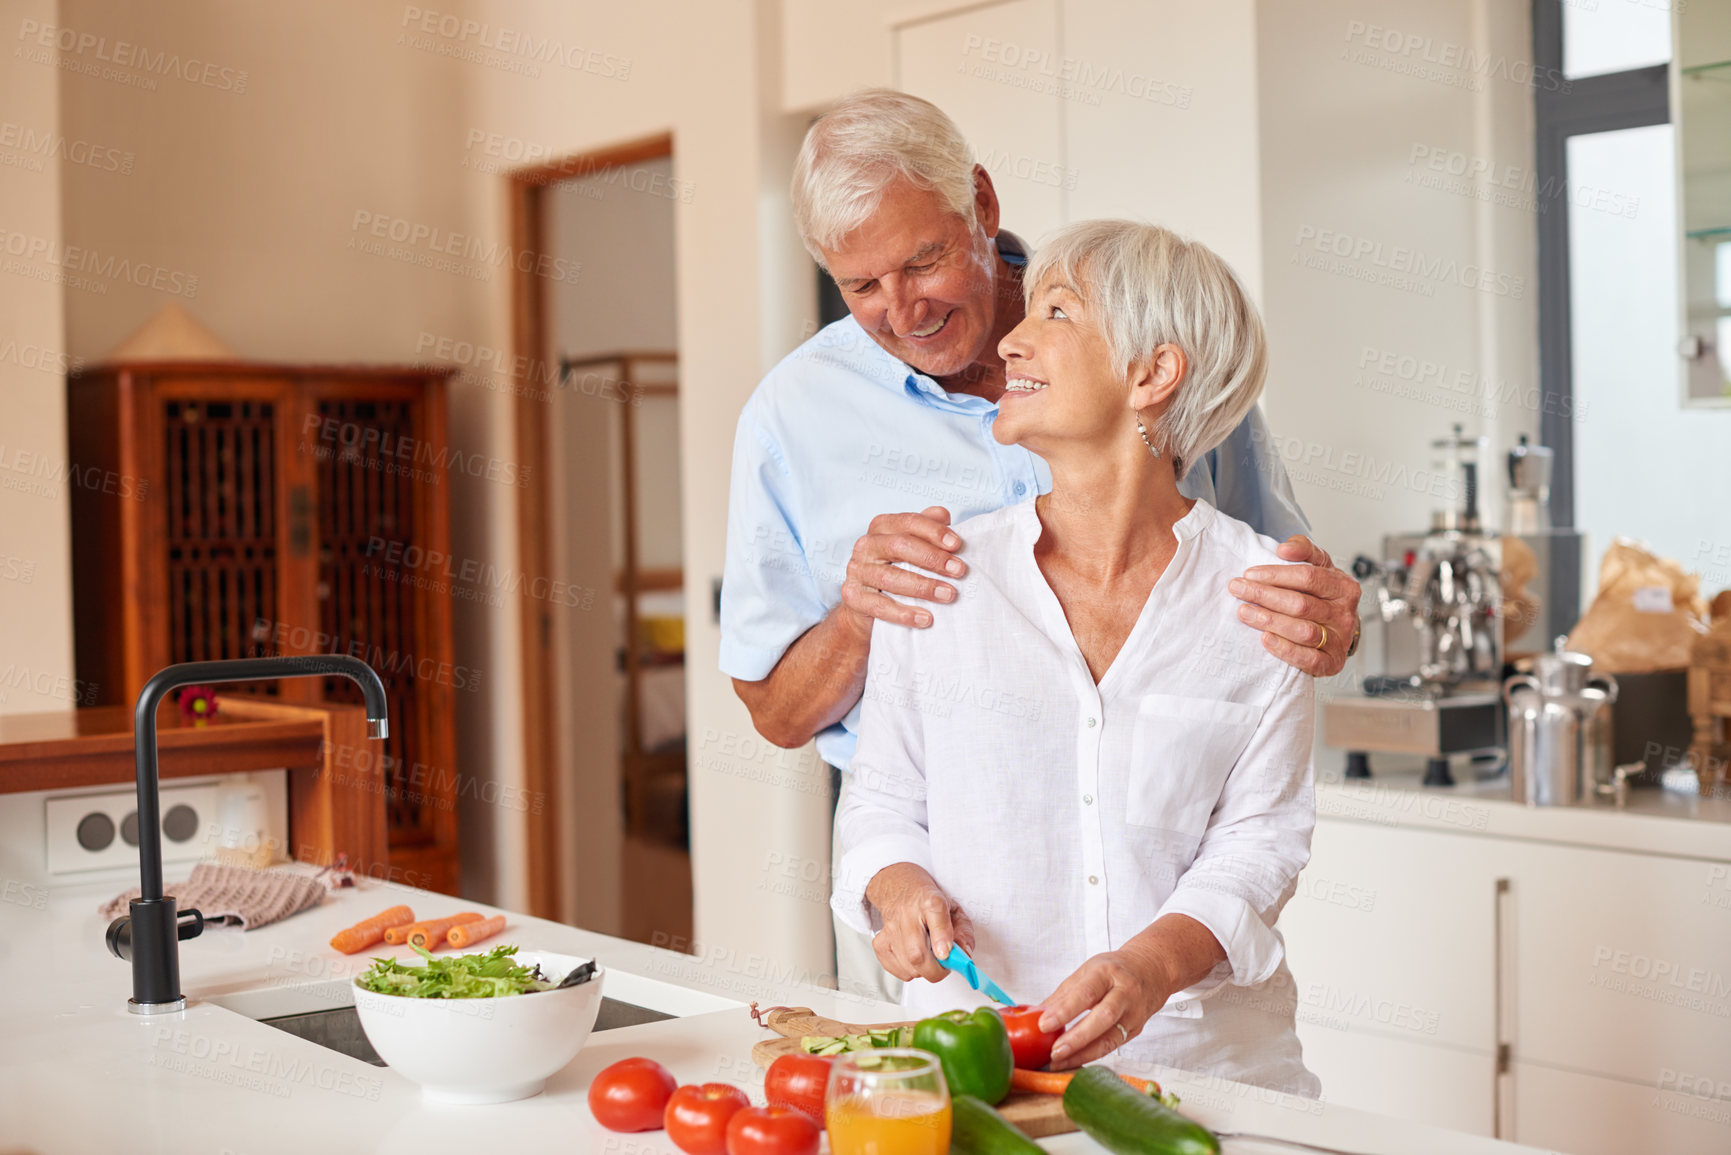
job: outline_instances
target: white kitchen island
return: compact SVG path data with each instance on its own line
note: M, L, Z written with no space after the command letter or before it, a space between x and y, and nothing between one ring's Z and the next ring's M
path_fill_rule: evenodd
M713 951L684 955L514 914L499 941L598 958L606 970L606 996L680 1017L597 1033L539 1097L510 1104L467 1108L423 1104L417 1087L396 1074L253 1020L350 1004L349 981L376 951L346 958L325 946L333 932L400 901L427 917L481 906L393 885L365 883L314 909L256 932L214 929L181 945L182 984L190 1005L181 1013L143 1018L126 1012L131 967L106 953L97 905L116 891L112 884L57 887L6 886L0 917L0 1151L8 1155L127 1151L222 1155L469 1152L675 1152L663 1132L621 1135L599 1128L585 1107L592 1075L617 1059L644 1054L665 1063L682 1082L725 1081L743 1085L761 1103L761 1074L749 1059L752 1045L768 1035L748 1017L748 1003L803 1005L847 1022L899 1019L897 1007L842 997L768 958ZM1174 1074L1167 1085L1183 1096L1185 1110L1213 1128L1262 1132L1358 1152L1392 1155L1470 1155L1533 1150L1329 1104L1293 1099L1242 1085ZM1099 1151L1093 1141L1076 1133L1042 1141L1053 1152ZM1248 1141L1228 1141L1229 1153L1292 1150Z

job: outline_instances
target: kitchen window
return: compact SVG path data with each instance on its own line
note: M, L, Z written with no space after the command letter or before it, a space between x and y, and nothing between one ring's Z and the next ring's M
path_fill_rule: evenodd
M1670 231L1664 244L1649 244L1652 228L1674 225L1674 180L1669 98L1672 14L1663 6L1604 0L1591 5L1571 0L1533 0L1534 73L1562 78L1555 85L1535 86L1536 175L1539 188L1561 190L1546 200L1538 217L1540 374L1543 397L1540 440L1555 451L1551 510L1555 522L1588 531L1594 552L1609 544L1609 534L1641 532L1642 522L1629 523L1619 497L1599 495L1595 480L1629 475L1628 461L1609 439L1632 428L1612 416L1623 407L1649 411L1658 393L1675 405L1675 239ZM1609 271L1618 268L1646 286L1664 285L1670 304L1655 315L1652 301L1608 332L1599 320L1627 306L1630 283Z

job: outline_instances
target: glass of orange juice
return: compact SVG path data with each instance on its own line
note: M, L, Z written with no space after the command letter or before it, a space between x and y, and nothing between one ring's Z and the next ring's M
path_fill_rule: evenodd
M826 1097L826 1119L831 1155L947 1155L951 1131L951 1106L949 1092L939 1062L929 1053L913 1049L887 1048L840 1055L832 1066Z

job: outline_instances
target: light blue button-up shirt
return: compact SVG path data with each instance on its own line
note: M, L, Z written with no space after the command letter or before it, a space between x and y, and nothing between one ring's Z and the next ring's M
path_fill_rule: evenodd
M1022 447L999 445L990 434L998 406L971 394L953 394L884 350L849 316L830 325L796 348L765 377L740 413L733 452L726 562L721 597L720 670L734 678L753 682L767 677L789 646L837 606L853 547L876 515L945 506L955 523L1050 491L1050 473L1044 461ZM1259 410L1253 410L1224 443L1194 465L1179 488L1277 540L1309 530ZM854 753L860 710L857 702L841 723L816 735L818 754L844 770Z

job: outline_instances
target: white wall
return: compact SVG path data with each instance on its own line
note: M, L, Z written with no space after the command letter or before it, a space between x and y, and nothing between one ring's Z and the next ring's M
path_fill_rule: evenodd
M784 969L821 973L827 966L828 914L820 905L763 889L769 855L820 857L825 843L822 799L800 789L816 772L764 779L761 743L755 741L748 716L717 669L718 633L710 602L710 582L721 574L731 433L738 411L768 364L792 346L802 320L814 314L808 276L792 284L765 271L786 269L789 226L785 208L784 175L766 184L766 158L785 150L787 125L770 100L779 71L776 5L763 0L655 8L589 5L580 12L550 1L526 6L478 3L471 14L483 21L559 32L567 39L632 59L629 82L597 82L580 74L537 89L511 77L476 77L470 113L478 125L572 152L672 129L675 177L692 185L692 200L676 204L677 333L681 363L681 446L687 612L688 715L693 767L691 793L696 935L706 948L765 958ZM495 183L481 189L484 221L503 222L502 190ZM508 302L502 293L490 298L489 333L508 332Z
M1373 13L1348 0L1320 0L1300 6L1264 0L1256 7L1260 71L1264 305L1274 362L1264 403L1282 456L1318 538L1337 558L1378 552L1383 533L1428 528L1432 507L1454 499L1452 487L1434 485L1429 442L1448 433L1452 422L1491 439L1490 479L1517 432L1537 433L1538 407L1520 393L1536 386L1536 215L1530 205L1492 203L1496 190L1450 176L1447 169L1478 162L1517 181L1531 172L1531 89L1508 80L1433 67L1440 80L1413 75L1423 59L1367 44L1367 23L1440 46L1450 43L1494 59L1530 60L1525 7L1482 1L1403 0L1377 5ZM1492 483L1481 497L1481 511L1499 519L1502 488ZM1459 282L1485 267L1495 276L1486 291Z
M792 279L784 184L791 128L778 106L780 28L768 0L646 6L478 1L440 6L456 21L422 30L415 6L361 8L329 1L243 12L210 1L145 12L113 0L67 0L61 22L100 35L210 60L248 75L244 93L164 80L153 93L65 72L67 120L80 135L119 141L138 156L132 176L118 183L68 171L66 240L161 262L201 278L191 309L244 356L306 360L457 360L465 370L452 393L452 435L464 451L512 459L513 380L461 359L459 343L508 351L511 302L502 269L478 277L424 267L426 242L400 260L349 249L358 211L475 237L484 248L507 240L503 168L527 150L563 156L671 130L677 176L694 190L676 209L677 330L686 387L680 431L688 565L688 644L693 752L718 769L693 781L697 930L710 943L817 971L824 965L828 915L813 903L758 891L768 853L822 855L821 797L758 782L749 719L718 672L708 583L721 572L730 432L740 406L768 364L791 346L815 310L809 276ZM461 772L521 786L519 605L457 604L457 660L484 671L483 690L459 703ZM527 896L521 815L474 804L463 812L466 892L515 907ZM453 492L454 552L497 564L516 563L515 492L479 481ZM72 295L67 310L73 351L95 356L139 323L165 299L151 290L118 286L106 296ZM480 47L462 19L571 48L576 68ZM44 630L70 631L64 592L31 609ZM31 418L49 436L53 418Z
M61 287L53 279L61 271L45 248L61 239L61 168L53 158L72 144L64 143L56 67L33 58L40 51L24 37L29 27L55 24L54 0L30 0L8 8L18 25L10 31L30 47L32 59L11 53L0 73L0 116L5 132L0 145L0 205L5 205L0 244L8 269L0 279L0 549L0 714L62 710L77 704L83 688L75 682L72 650L69 518L69 486L81 480L69 476L66 457L64 372L68 366ZM124 157L103 152L104 163L123 164ZM108 141L86 141L107 148ZM103 171L108 180L124 179Z
M465 150L467 68L461 62L399 44L403 8L361 8L326 2L239 11L218 3L192 3L154 11L109 0L65 0L60 21L82 34L212 63L226 71L227 88L156 75L152 91L66 70L62 84L65 122L76 135L119 142L137 158L124 180L73 166L65 171L67 242L162 265L198 282L189 298L123 283L102 294L67 293L68 341L78 354L95 360L170 299L179 302L244 357L267 360L407 362L430 359L441 340L508 344L485 328L488 298L506 291L505 271L478 261L463 262L475 275L423 268L431 243L400 245L395 256L360 251L373 221L438 229L441 235L495 231L474 216L471 187L489 179L464 166L483 154ZM480 672L480 691L458 694L458 774L520 787L520 748L506 710L517 682L516 606L454 598L455 662ZM514 565L514 490L482 479L451 476L453 554L500 566ZM502 811L478 801L477 789L459 803L465 890L483 899L522 894L516 839L497 831ZM462 452L510 462L509 398L482 374L467 374L450 389L451 440Z

